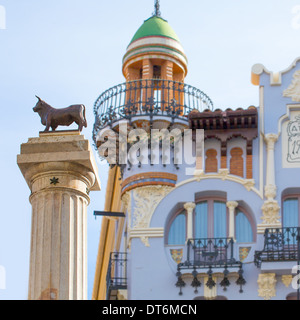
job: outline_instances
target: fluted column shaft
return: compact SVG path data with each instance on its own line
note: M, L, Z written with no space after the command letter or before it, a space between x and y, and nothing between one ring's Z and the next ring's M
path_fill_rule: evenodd
M86 257L87 247L87 225L86 220L87 206L89 202L89 197L82 192L62 184L47 188L46 184L54 177L50 174L44 175L34 182L42 186L40 179L44 180L45 186L31 195L30 200L32 207L32 221L29 294L29 299L39 299L78 300L87 299L87 261ZM73 181L74 177L65 175L64 180ZM65 173L56 173L56 177L59 177Z
M97 171L89 147L88 141L78 134L70 135L55 133L48 133L36 138L29 139L28 143L21 146L21 153L18 157L18 164L31 191L30 200L32 207L31 241L28 300L87 300L87 207L90 201L88 193L92 190L99 190Z

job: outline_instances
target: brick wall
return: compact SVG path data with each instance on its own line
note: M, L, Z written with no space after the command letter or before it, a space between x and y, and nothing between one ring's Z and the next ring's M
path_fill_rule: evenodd
M240 148L236 147L236 148L231 149L230 154L231 155L230 162L230 174L236 175L242 177L244 177L244 167L243 152L242 148Z
M205 167L205 171L206 173L213 172L218 172L218 168L217 151L214 149L210 149L206 151Z

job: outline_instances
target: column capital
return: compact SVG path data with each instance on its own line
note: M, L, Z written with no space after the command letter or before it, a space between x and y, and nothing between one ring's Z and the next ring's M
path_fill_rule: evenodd
M70 187L73 189L78 189L78 185L73 183L71 178L71 184L67 183L64 178L67 175L78 177L80 175L84 177L80 179L87 186L83 188L84 192L87 187L89 191L96 191L100 190L100 180L98 176L98 169L89 142L77 131L57 131L59 132L40 133L39 137L35 138L29 138L28 142L21 145L21 151L17 158L18 165L29 187L32 192L43 189L48 185L52 186L50 179L54 178L59 179L56 186ZM37 177L41 177L43 183L37 182Z
M269 148L273 148L279 137L279 135L278 134L268 133L270 134L266 134L264 137L265 142L267 143L267 147Z
M238 206L238 202L234 201L228 201L226 204L226 205L229 209L233 209L233 210Z
M192 202L188 202L184 204L184 209L188 211L192 211L196 206L196 204Z

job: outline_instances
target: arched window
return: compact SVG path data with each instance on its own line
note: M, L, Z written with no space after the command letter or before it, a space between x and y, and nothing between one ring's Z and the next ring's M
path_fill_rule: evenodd
M168 244L171 245L184 245L186 240L186 216L184 212L180 214L176 216L176 217L173 221L170 227L168 237Z
M189 219L186 210L177 215L171 222L167 236L167 241L168 245L184 245L188 239L187 238L187 234L192 238L199 239L222 238L228 238L230 230L233 229L233 233L230 237L235 237L238 243L248 243L254 241L254 235L251 221L246 213L242 211L242 209L237 208L235 212L235 218L234 216L233 226L229 226L229 211L225 200L212 198L208 198L205 200L199 200L196 204L192 217L192 223L186 221Z
M214 172L218 172L218 168L217 151L214 149L210 149L206 151L205 168L205 172L207 173Z
M292 197L286 198L283 203L283 227L298 227L299 225L299 214L300 210L299 208L300 200L300 196L294 196Z
M244 214L241 210L237 210L235 218L235 226L236 236L236 240L238 243L242 243L253 242L253 233L251 224L248 218L245 213Z

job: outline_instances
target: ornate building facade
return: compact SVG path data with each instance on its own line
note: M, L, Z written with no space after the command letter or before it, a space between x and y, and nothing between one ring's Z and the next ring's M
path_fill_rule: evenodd
M101 157L109 160L110 167L106 193L105 211L103 215L93 292L93 300L172 300L235 299L239 300L274 299L296 299L297 292L293 285L295 276L292 269L299 264L300 166L300 58L296 59L288 69L278 73L270 72L261 64L252 67L252 84L258 87L259 105L232 110L215 109L212 100L202 91L185 83L187 72L187 58L177 35L160 13L157 1L154 14L139 28L129 44L123 58L123 75L127 81L104 92L95 103L94 141ZM163 140L167 131L170 148L165 152ZM184 156L190 147L194 162ZM136 156L136 161L127 156L130 148ZM159 135L158 141L154 139L155 133ZM114 144L113 153L108 147ZM185 134L190 133L190 140Z

